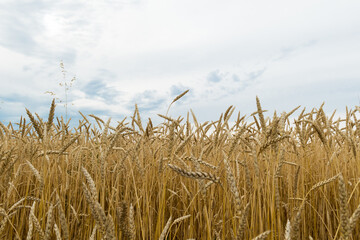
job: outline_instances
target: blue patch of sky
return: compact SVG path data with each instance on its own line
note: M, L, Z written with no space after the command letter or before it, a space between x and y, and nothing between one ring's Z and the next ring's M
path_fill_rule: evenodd
M1 97L1 101L7 102L18 103L22 103L25 107L29 108L33 106L43 105L47 103L51 104L51 100L49 103L49 99L43 98L34 98L28 95L24 94L25 95L16 93L15 95L14 93L10 95L6 95Z

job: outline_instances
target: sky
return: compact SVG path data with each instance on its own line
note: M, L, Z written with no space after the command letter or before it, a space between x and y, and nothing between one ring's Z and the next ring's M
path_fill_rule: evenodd
M18 122L21 116L26 116L26 108L46 119L52 98L57 98L56 116L65 116L66 108L68 117L76 121L81 118L79 111L86 115L93 114L106 119L110 117L115 121L132 116L136 103L143 119L152 118L155 122L160 120L157 114L165 114L169 105L176 96L188 89L188 93L171 107L168 115L173 117L184 116L192 109L200 122L215 121L231 105L235 106L235 111L247 116L256 111L256 96L259 96L263 108L269 111L267 115L271 117L274 112L289 111L299 105L310 110L318 107L325 101L324 109L330 114L335 108L338 114L344 114L346 106L353 109L360 103L360 1L354 0L343 1L325 0L312 1L218 0L89 0L84 1L70 0L55 1L29 0L0 0L0 120L4 122Z

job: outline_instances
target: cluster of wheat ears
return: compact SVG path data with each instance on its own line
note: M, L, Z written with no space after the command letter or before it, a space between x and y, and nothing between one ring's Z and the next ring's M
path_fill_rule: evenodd
M175 118L159 114L164 122L154 127L150 118L144 126L136 105L133 117L113 125L111 119L105 120L93 115L83 116L77 127L72 127L62 118L54 118L55 104L53 100L47 121L26 109L29 121L22 117L17 124L0 125L0 239L171 239L292 239L360 239L360 187L360 162L359 156L360 122L356 117L360 109L347 110L345 119L334 119L334 114L326 116L322 106L309 112L297 108L287 113L265 117L259 99L256 97L257 111L247 117L239 113L231 125L229 120L235 109L231 106L216 121L199 123L191 110L186 117ZM173 103L183 96L185 92L174 99ZM297 118L293 116L296 111L300 112Z

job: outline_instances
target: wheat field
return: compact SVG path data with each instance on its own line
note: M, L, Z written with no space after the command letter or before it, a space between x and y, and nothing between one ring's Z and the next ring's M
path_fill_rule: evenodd
M360 172L359 155L360 133L359 108L347 109L345 119L334 119L334 114L327 116L321 106L307 111L298 107L287 113L268 115L256 97L257 108L253 114L244 116L234 114L235 108L231 106L215 121L199 123L191 110L186 116L175 118L159 114L163 122L155 127L150 118L145 122L136 106L133 116L117 122L91 115L86 116L81 113L82 118L76 127L70 127L70 122L60 118L54 118L55 102L51 104L48 118L44 119L26 109L28 118L21 118L18 123L0 124L0 239L158 239L162 240L169 239L286 239L360 239ZM174 104L184 93L173 100ZM236 121L229 122L231 115Z

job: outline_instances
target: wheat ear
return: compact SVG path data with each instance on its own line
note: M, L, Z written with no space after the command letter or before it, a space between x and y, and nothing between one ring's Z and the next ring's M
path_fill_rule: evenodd
M34 214L35 213L31 213L30 215L32 219L33 225L34 225L36 230L39 234L40 240L45 240L45 235L38 220Z
M234 198L235 199L236 215L239 216L241 215L241 202L240 195L237 188L234 176L232 172L229 164L227 160L225 155L223 159L224 163L226 172L227 183Z
M51 105L49 114L47 123L46 128L47 133L49 133L53 122L55 109L55 99L53 99Z
M30 240L32 239L33 227L32 215L34 215L36 202L34 201L30 211L29 220L28 219L29 223L29 227L26 240Z
M260 121L262 130L264 131L262 132L266 132L266 125L264 117L262 108L261 107L260 101L257 95L256 98L256 103L258 112L257 112L259 116Z
M34 174L36 178L40 184L40 191L41 193L44 187L44 181L39 172L27 159L26 161L27 163L30 168Z
M26 110L27 114L31 121L35 130L37 133L40 139L44 138L43 137L43 134L41 129L38 123L34 117L28 109L26 107Z
M53 206L51 203L50 206L48 213L46 225L45 230L45 238L46 240L50 239L51 235L51 232L54 219L53 216Z
M350 236L350 225L348 212L347 203L347 193L345 183L342 174L340 174L338 178L339 188L339 192L340 212L340 228L341 234L343 239L348 239Z
M250 208L250 203L247 203L247 205L245 207L241 218L240 225L237 235L237 240L245 239L244 238L245 230L248 216Z
M266 231L262 233L256 237L251 240L262 240L266 239L271 232L272 231Z
M61 229L63 233L63 239L65 240L69 240L69 230L65 215L64 211L62 207L60 199L57 193L56 194L57 206L59 214L60 222Z
M164 240L167 233L167 231L168 231L172 221L172 217L171 215L167 222L164 228L163 229L163 230L159 238L159 240Z
M61 234L59 229L56 223L54 225L54 230L56 237L57 240L61 240Z
M350 218L349 223L349 229L350 235L351 233L354 229L356 225L356 223L360 217L360 205L359 205Z
M184 170L177 166L170 164L168 164L169 168L170 168L174 171L183 176L196 179L206 179L214 182L217 183L219 182L219 178L214 175L210 173L197 171L198 172L192 172Z

